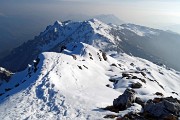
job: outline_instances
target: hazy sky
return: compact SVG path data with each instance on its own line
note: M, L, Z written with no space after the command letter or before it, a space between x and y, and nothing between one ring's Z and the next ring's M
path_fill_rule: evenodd
M88 18L92 16L103 14L113 14L118 17L125 22L128 22L151 27L164 29L168 29L172 28L171 30L175 31L180 33L180 0L0 0L0 53L3 51L8 50L21 44L25 41L32 39L36 35L37 35L45 29L47 25L52 24L57 20L78 19Z
M108 14L113 14L125 21L141 24L151 26L163 25L180 24L180 0L0 0L0 16L16 15L23 16L29 15L30 16L42 15L51 17L51 16L55 17L56 16L60 18L62 15L62 19L65 15L72 14L83 14L87 15Z

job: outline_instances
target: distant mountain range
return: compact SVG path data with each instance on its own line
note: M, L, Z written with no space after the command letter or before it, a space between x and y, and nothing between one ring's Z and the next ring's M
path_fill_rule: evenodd
M177 33L180 34L180 24L174 24L176 25L163 26L162 29L164 29L172 31Z
M177 53L180 53L179 47L180 41L180 35L171 32L150 28L138 25L132 24L125 24L119 25L102 23L103 25L100 24L99 21L94 19L95 24L99 24L99 28L95 29L87 21L79 22L68 21L60 22L56 22L52 25L48 26L45 31L40 34L40 35L35 37L34 40L31 40L14 49L9 55L0 60L0 66L4 67L14 72L24 70L27 66L34 59L42 52L48 51L52 51L59 46L65 45L69 42L75 39L86 43L96 35L95 32L99 32L104 31L105 35L103 34L97 34L97 41L102 38L105 40L110 39L114 42L108 44L108 46L104 46L104 51L108 51L112 50L118 52L124 52L128 54L147 59L157 64L161 63L178 70L180 70L180 66L177 62L180 58ZM99 46L104 43L95 43ZM53 29L57 29L59 31L58 33ZM83 30L87 29L87 31Z
M82 21L93 18L97 18L106 23L110 23L119 24L124 23L124 22L115 16L110 14L111 15L101 15L93 16L81 15L78 14L74 15L68 15L63 17L63 16L60 17L48 18L41 16L35 16L35 18L26 17L20 16L0 16L0 55L0 59L9 54L9 53L12 49L17 47L21 45L22 43L26 42L30 39L33 39L33 37L43 30L46 25L52 22L57 19L60 19L64 21L70 19L74 21Z

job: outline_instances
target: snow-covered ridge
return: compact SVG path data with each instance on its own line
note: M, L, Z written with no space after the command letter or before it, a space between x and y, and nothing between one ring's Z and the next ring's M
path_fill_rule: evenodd
M91 19L89 20L81 22L67 21L62 22L58 21L57 21L52 25L47 26L47 28L37 36L34 39L27 42L12 51L11 54L0 61L0 66L2 66L14 72L24 70L32 61L34 59L42 52L53 51L57 52L61 52L61 47L64 46L69 43L76 43L81 42L86 43L93 46L97 48L101 48L102 50L107 51L125 52L129 54L134 52L134 55L142 57L145 56L144 58L151 60L150 56L154 56L154 58L158 59L158 58L145 50L139 50L139 48L145 44L142 45L142 44L138 42L134 42L134 44L131 43L136 40L134 40L134 38L138 40L143 39L142 41L148 39L150 35L154 37L154 33L158 33L158 30L140 26L127 24L120 25L108 25L96 19Z
M123 29L127 29L135 33L140 36L146 36L153 35L157 35L160 33L157 33L161 30L146 27L138 25L132 24L128 23L130 24L122 24L121 26L125 28Z
M0 94L0 119L41 119L58 119L69 120L101 119L108 114L115 114L109 111L103 111L99 108L102 108L112 104L113 100L123 93L126 88L132 88L137 92L137 96L146 101L155 97L161 97L155 94L157 92L162 93L164 97L171 96L180 99L179 94L180 94L179 89L180 84L179 82L180 76L179 72L163 67L158 66L146 60L128 55L124 53L111 56L99 49L85 43L80 42L75 44L71 43L67 44L62 53L50 52L41 53L29 68L21 72L15 74L9 82L1 85ZM136 104L133 109L129 108L129 109L116 115L122 115L133 110L141 112L141 106ZM142 85L134 89L132 85L137 83Z

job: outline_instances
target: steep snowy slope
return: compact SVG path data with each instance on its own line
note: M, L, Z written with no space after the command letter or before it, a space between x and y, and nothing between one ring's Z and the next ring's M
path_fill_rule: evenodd
M163 67L158 66L146 60L130 56L124 53L120 54L111 53L109 52L107 56L103 51L84 43L81 42L77 43L68 43L62 53L50 52L41 53L38 58L25 70L14 75L8 83L2 83L0 91L1 94L0 99L0 119L10 120L13 119L32 119L45 120L43 119L83 120L87 119L91 120L104 119L103 117L113 112L111 112L100 109L112 104L113 100L123 93L126 88L132 88L134 83L139 83L143 86L134 89L139 97L140 97L145 101L151 98L157 97L156 92L161 92L164 96L172 96L179 99L180 73L172 69L167 69L165 66ZM133 109L129 109L128 111L141 111L141 106L136 104ZM129 77L122 77L129 73ZM123 115L125 111L118 114L119 115Z
M13 50L12 50L11 54L6 57L2 60L1 61L1 66L3 66L8 69L8 68L12 71L20 71L25 69L29 63L38 56L41 52L48 51L48 50L53 48L57 43L61 42L76 31L78 27L80 27L82 23L80 22L75 22L69 21L61 22L57 21L53 24L55 25L49 25L44 32L40 33L40 35L35 37L34 40L30 40L27 42L18 47Z
M180 71L180 66L177 61L179 61L180 60L180 56L176 55L180 53L180 50L178 46L180 43L180 36L177 34L171 32L155 29L143 26L131 24L124 24L119 27L121 28L118 33L116 28L115 32L117 34L114 36L118 36L124 41L120 44L120 48L124 50L123 51L129 54L130 53L135 56L137 56L151 61L157 63L161 63L166 64L166 65L179 71ZM124 35L120 34L121 32L126 35Z
M61 23L61 22L56 21L53 26L48 26L44 32L43 32L33 40L29 41L28 42L13 50L11 54L3 59L0 64L6 68L8 68L13 71L22 70L26 68L29 63L38 56L41 52L48 51L53 51L55 50L60 52L61 50L60 46L66 45L70 42L78 42L80 41L88 43L90 40L90 44L91 44L98 39L98 40L110 43L113 39L113 37L109 35L109 30L110 32L111 27L95 19L90 20L82 22L78 22L66 21ZM108 38L109 39L111 39L111 41L109 42ZM100 42L99 42L95 44L100 44Z

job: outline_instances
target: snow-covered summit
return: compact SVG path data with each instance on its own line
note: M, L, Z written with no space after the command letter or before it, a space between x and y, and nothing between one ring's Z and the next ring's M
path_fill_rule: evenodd
M58 21L55 21L54 25L62 25L62 22L61 22L57 20Z

